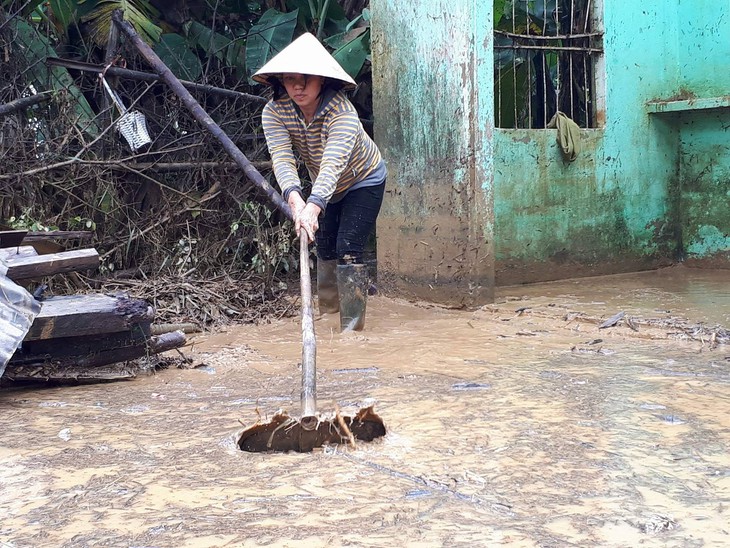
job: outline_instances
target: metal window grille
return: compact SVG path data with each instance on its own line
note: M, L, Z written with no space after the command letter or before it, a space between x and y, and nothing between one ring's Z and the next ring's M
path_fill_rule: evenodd
M604 34L597 30L598 25L594 17L596 0L495 0L494 30L495 92L495 125L500 128L545 128L558 109L566 114L582 128L597 127L596 64L603 54L602 39Z

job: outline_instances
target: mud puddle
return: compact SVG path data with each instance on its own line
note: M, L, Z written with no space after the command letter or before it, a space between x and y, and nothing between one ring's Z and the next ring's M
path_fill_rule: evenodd
M698 299L726 299L728 295L702 282L709 292L684 290L625 276L501 290L496 303L477 311L455 311L380 297L371 298L366 332L340 335L334 316L316 321L319 408L347 412L373 403L389 429L384 439L354 448L340 446L302 455L245 453L234 446L240 429L283 408L298 414L300 342L296 318L259 326L241 326L198 338L187 352L200 367L188 370L172 369L128 382L89 386L0 390L0 546L384 546L464 546L509 544L516 546L718 546L730 543L730 346L700 340L676 339L662 323L635 331L625 324L606 329L580 318L606 319L622 309L635 318L668 317L692 310L706 322L722 319L721 307Z

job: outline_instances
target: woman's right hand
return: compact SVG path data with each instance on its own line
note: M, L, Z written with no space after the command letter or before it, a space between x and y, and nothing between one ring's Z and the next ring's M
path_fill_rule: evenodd
M315 233L318 229L318 217L321 211L319 207L314 204L307 204L303 199L300 194L296 192L292 192L288 198L288 203L291 209L296 233L301 238L301 231L304 231L309 242L313 242Z
M294 223L297 224L297 221L303 209L305 208L306 204L302 197L298 192L294 191L295 192L291 192L288 198L288 204L291 210Z
M301 232L304 231L306 234L309 242L314 242L315 234L319 227L318 220L321 210L315 203L308 203L297 218L295 224L295 229L300 237L302 236Z

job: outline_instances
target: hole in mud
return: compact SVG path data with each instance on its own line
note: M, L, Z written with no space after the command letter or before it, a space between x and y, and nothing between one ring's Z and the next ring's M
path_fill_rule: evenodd
M341 415L320 419L315 428L311 429L304 428L300 421L284 413L278 413L268 422L255 424L242 432L237 443L240 450L248 452L310 452L314 449L325 445L352 444L358 441L369 442L386 435L386 429L382 419L374 412L372 406L361 410L353 417Z

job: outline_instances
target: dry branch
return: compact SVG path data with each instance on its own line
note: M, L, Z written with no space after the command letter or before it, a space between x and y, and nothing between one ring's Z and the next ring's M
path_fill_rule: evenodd
M4 104L0 104L0 116L12 113L46 101L50 100L52 96L51 92L46 91L32 96L17 99Z
M103 73L133 80L148 82L157 82L162 79L156 74L116 67L112 66L105 69L104 65L96 65L72 60L49 57L46 62L52 66L59 66L99 74ZM269 101L265 97L249 94L237 91L208 85L198 84L190 81L180 80L181 84L186 88L196 91L205 93L209 93L233 99L243 99L255 104L262 105Z

